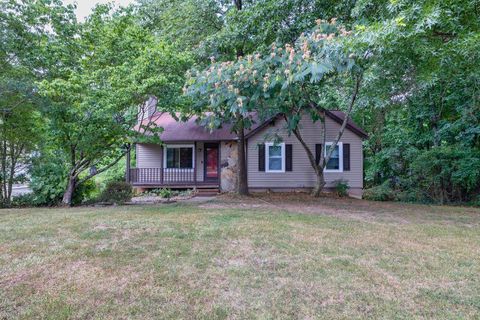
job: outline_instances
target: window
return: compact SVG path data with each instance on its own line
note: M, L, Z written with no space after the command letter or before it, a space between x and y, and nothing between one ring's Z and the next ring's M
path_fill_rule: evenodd
M333 151L329 160L325 168L325 172L343 172L343 146L342 142L339 142L336 146L334 151ZM333 143L329 142L331 143L326 143L326 147L324 153L325 157L330 149L330 148Z
M266 172L285 172L285 144L283 143L276 144L272 143L266 143L265 146L266 146L265 150L266 154Z
M166 146L165 149L166 151L164 157L164 168L186 168L193 169L194 158L193 153L194 147L187 145L173 145L171 146Z

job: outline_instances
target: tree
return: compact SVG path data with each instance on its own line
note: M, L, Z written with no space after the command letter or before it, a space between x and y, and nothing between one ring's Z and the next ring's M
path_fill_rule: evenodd
M9 206L12 196L12 188L14 183L24 182L30 161L31 152L36 149L40 134L40 119L35 104L27 99L22 99L21 94L13 94L15 99L10 108L6 106L5 95L2 100L3 107L0 116L0 181L1 185L0 202L3 206Z
M307 30L314 26L317 18L339 16L347 20L352 6L338 5L334 2L297 0L257 0L253 1L233 0L196 0L167 2L162 0L140 0L139 12L144 12L140 19L154 30L158 36L176 42L177 47L191 49L197 59L197 67L204 66L208 57L213 57L220 61L226 61L257 52L263 52L268 51L269 45L276 40L283 42L294 42L300 35L303 30ZM227 122L232 122L238 141L239 167L238 173L239 193L244 194L248 193L246 167L244 130L248 128L250 119L244 119L245 113L227 114L221 112Z
M286 121L289 134L293 133L302 145L317 176L317 183L312 195L318 196L325 183L323 175L324 169L343 134L349 117L355 105L361 82L362 69L357 62L357 54L347 45L351 34L342 27L337 26L335 21L328 23L319 20L318 27L300 37L294 46L286 44L284 48L275 43L271 47L271 53L267 55L257 54L238 59L234 62L213 63L207 70L194 73L187 82L188 86L185 90L197 103L193 106L202 112L208 111L212 113L206 116L209 127L216 128L222 125L222 121L231 121L239 114L245 127L248 128L252 125L251 114L256 109L261 120L276 114L282 114ZM299 124L303 116L308 113L314 121L320 120L325 125L325 111L331 102L323 103L322 98L330 97L334 94L347 91L342 84L353 84L350 98L344 110L346 115L337 136L327 151L325 156L322 152L318 163L309 146L303 140ZM232 129L242 133L243 127L237 127L238 121ZM326 128L323 124L323 140L326 135Z
M64 152L68 159L68 179L62 201L63 205L70 205L75 189L93 177L107 170L119 161L129 150L129 144L139 136L139 132L146 128L136 128L139 107L152 95L159 97L159 108L175 107L183 81L183 75L189 65L188 56L176 53L168 45L156 41L152 35L135 22L134 17L128 9L111 13L109 6L97 6L95 11L79 29L78 33L75 37L77 52L68 67L55 78L41 83L41 93L52 102L45 111L52 143Z
M201 123L212 130L227 124L232 124L232 131L238 136L238 141L237 145L239 158L238 183L238 193L244 195L248 193L248 187L245 174L246 172L245 147L244 143L245 139L244 131L252 126L253 120L250 114L258 107L249 97L257 95L261 93L261 88L248 85L257 79L259 75L254 70L256 61L250 56L245 60L240 56L236 63L232 62L213 63L208 69L201 71L193 70L188 73L186 85L183 92L192 100L191 112L198 115Z
M43 13L47 6L54 9L58 9L58 2L49 4L45 1L39 1L35 3L24 1L1 1L0 6L0 159L0 204L4 206L10 205L13 183L24 182L29 164L32 151L37 150L37 144L41 138L41 120L39 116L39 109L43 102L35 93L36 87L35 82L43 76L43 66L40 58L42 41L46 36L46 30L40 25L51 20ZM56 10L54 15L60 18L63 14L61 10Z
M268 71L265 77L264 89L268 94L268 103L270 108L283 115L288 133L294 135L303 147L317 178L316 185L311 195L318 196L325 185L324 170L344 132L348 119L355 107L361 84L363 69L360 64L366 55L365 48L358 44L352 45L352 33L341 26L337 25L336 20L332 19L329 23L323 20L318 20L318 26L308 33L301 35L294 45L286 44L284 48L276 45L271 46L271 55L264 57ZM320 152L320 156L317 160L315 154L301 136L300 121L307 114L314 122L321 121L323 144L327 152ZM336 107L344 111L345 117L335 138L330 146L326 146L326 127L325 122L326 110Z
M386 183L400 193L409 194L408 198L425 201L468 201L474 198L479 189L474 188L462 195L455 193L440 197L442 189L434 190L425 199L421 180L435 179L432 177L416 176L419 159L427 159L432 155L443 154L446 160L455 158L458 149L470 154L477 154L480 147L479 91L478 87L480 71L478 63L480 22L477 1L404 1L385 6L374 15L359 9L358 13L365 18L355 27L362 30L363 39L374 52L375 59L364 77L362 112L354 117L370 132L370 137L365 146L365 177L367 187ZM451 160L450 166L455 166L455 161Z

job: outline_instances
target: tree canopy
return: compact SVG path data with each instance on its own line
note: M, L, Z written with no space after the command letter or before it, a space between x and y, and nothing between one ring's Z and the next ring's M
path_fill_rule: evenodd
M302 139L296 129L303 112L308 112L315 120L322 121L322 110L339 109L347 113L368 132L369 138L364 143L365 165L365 185L376 198L431 202L480 201L480 103L480 17L478 0L443 1L385 0L376 1L288 0L140 0L127 8L114 9L111 5L100 5L82 22L75 20L75 7L58 0L0 0L0 113L2 199L9 199L8 185L21 178L21 171L10 170L17 161L7 160L17 150L22 163L36 157L47 157L58 162L62 177L51 190L68 191L68 186L75 188L99 173L113 167L133 142L141 138L135 129L139 106L150 97L156 96L159 110L200 116L202 123L213 129L229 121L240 140L252 123L251 113L256 112L263 118L284 113L288 132ZM43 161L33 161L32 180L39 181L36 176Z
M45 112L50 140L54 147L62 150L68 165L68 188L63 198L64 204L70 204L75 187L109 168L125 155L128 150L128 145L139 135L139 131L134 129L137 123L138 107L152 95L159 97L158 108L166 107L173 108L179 105L181 98L180 89L183 83L183 76L188 66L188 55L176 52L168 45L158 40L137 23L130 10L121 10L112 14L109 6L97 6L93 14L80 26L74 37L74 44L77 50L71 55L66 67L59 71L55 76L40 83L40 94L49 99L50 103ZM63 47L58 45L57 50L64 51Z

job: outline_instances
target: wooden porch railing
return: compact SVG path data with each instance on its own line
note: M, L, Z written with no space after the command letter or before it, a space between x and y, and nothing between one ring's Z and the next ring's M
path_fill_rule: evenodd
M194 184L196 183L196 168L129 168L129 182L133 184L158 185L171 185Z

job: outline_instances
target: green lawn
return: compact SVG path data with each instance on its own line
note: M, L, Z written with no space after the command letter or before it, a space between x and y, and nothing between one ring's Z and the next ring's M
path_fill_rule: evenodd
M207 203L97 208L1 210L0 215L0 319L30 318L75 319L93 318L112 319L139 318L262 318L266 319L315 318L335 319L350 318L480 318L480 209L390 204L324 198L314 202L303 196L291 198L266 196L247 200L225 198Z

